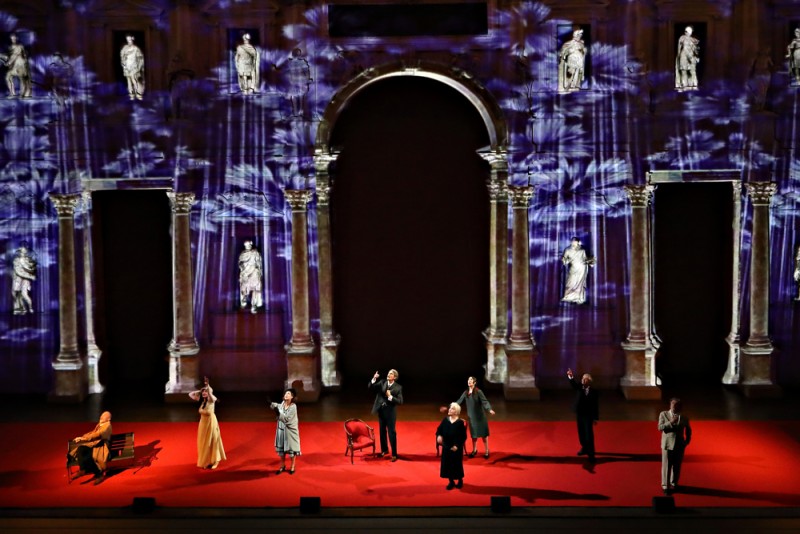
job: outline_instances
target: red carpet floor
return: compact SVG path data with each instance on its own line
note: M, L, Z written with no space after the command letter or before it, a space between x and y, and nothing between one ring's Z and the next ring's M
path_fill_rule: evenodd
M138 423L114 422L114 433L135 431L137 466L115 473L100 485L67 483L64 459L67 439L91 429L92 424L0 424L5 441L0 462L0 507L118 507L130 505L134 497L154 497L160 507L297 507L300 496L319 496L324 507L376 507L487 506L491 496L509 496L513 506L585 506L650 507L652 495L660 495L660 438L654 422L602 422L596 427L597 463L592 467L575 455L578 445L573 422L492 422L491 457L486 461L481 455L465 461L465 488L446 492L446 481L438 477L439 461L435 455L434 434L437 423L398 422L400 462L357 456L353 466L344 455L345 441L342 423L301 423L302 454L296 474L274 474L279 462L272 447L275 423L228 423L221 421L221 431L228 458L215 472L196 468L195 423ZM677 505L686 507L800 507L800 430L795 422L701 421L693 423L695 437L684 460L683 491L675 496Z

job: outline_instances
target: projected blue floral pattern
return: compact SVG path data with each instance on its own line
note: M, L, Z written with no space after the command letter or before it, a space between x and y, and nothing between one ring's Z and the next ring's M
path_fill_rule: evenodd
M402 40L371 38L343 45L326 39L325 7L307 10L304 23L282 27L283 48L260 47L261 87L254 97L240 96L229 62L215 66L210 79L179 79L168 89L149 86L146 101L132 105L123 98L119 84L100 82L83 59L39 50L34 33L24 29L13 15L0 12L0 33L18 32L26 37L35 87L33 99L0 101L0 278L7 280L14 251L24 244L37 255L39 277L33 291L36 318L23 320L0 312L0 365L5 371L0 382L5 391L47 391L58 341L57 224L48 193L81 191L80 181L104 178L169 178L177 190L197 192L192 219L196 321L201 347L214 346L208 332L227 340L237 337L237 324L218 320L236 307L236 258L245 239L251 239L264 258L266 334L261 347L278 371L285 369L283 347L290 335L291 215L282 190L314 188L313 148L318 122L337 90L355 76L380 62L413 58L415 50L442 50L450 41L431 37ZM672 71L647 71L628 46L599 41L594 31L587 61L592 64L586 90L562 96L556 93L557 29L573 23L555 17L543 2L523 2L506 9L492 9L489 34L460 41L449 53L452 65L473 75L495 96L510 126L509 183L536 187L530 210L530 235L532 330L543 355L536 372L553 376L576 363L579 342L590 347L594 365L619 376L624 365L619 347L627 332L629 203L622 186L644 183L647 170L735 169L745 179L772 179L779 185L772 212L771 328L777 344L798 349L786 300L797 292L791 277L800 209L800 159L764 150L751 123L752 105L747 88L716 80L701 80L701 90L688 97L667 89L674 83ZM560 256L574 235L598 262L590 271L586 305L560 305L563 275ZM317 257L316 214L312 204L308 212L312 319L317 316ZM798 94L781 87L768 93L773 107L796 108ZM742 246L744 253L742 281L747 279L751 207L745 197ZM779 136L793 141L800 122L796 113L778 120ZM228 117L200 132L175 118ZM651 116L653 107L670 110L653 131L632 117ZM309 81L305 91L297 87L292 60L307 64ZM60 2L82 14L92 9L92 0ZM10 310L10 285L1 283L0 306ZM797 378L798 366L783 359L779 367ZM222 9L248 4L250 0L217 1ZM75 133L75 124L93 124L91 131ZM744 290L739 305L743 310L750 302ZM78 231L85 231L81 217L76 218ZM166 29L162 18L154 26ZM483 51L480 59L471 50Z

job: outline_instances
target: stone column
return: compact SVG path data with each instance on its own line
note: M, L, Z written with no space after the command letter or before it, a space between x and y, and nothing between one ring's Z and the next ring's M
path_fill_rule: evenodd
M287 355L287 377L286 386L296 388L299 402L312 402L317 400L320 393L319 370L319 354L310 333L308 279L307 205L313 197L313 192L309 190L285 190L286 199L292 211L292 278L291 282L292 300L292 338L286 347Z
M732 301L731 329L726 339L729 347L728 365L722 380L723 384L738 384L740 377L740 317L739 306L741 287L740 258L741 252L741 223L742 203L741 199L742 183L735 180L732 184L733 194L733 214L732 227L733 233L732 286L731 303Z
M535 368L536 350L530 327L530 276L528 214L529 204L533 194L533 187L529 186L518 187L509 186L508 195L512 205L513 221L512 246L512 287L511 291L512 309L511 333L506 347L507 359L507 377L504 387L505 398L511 400L539 400L540 394L535 382Z
M166 385L165 399L169 401L191 402L187 394L195 389L199 381L199 368L197 355L200 349L194 334L193 286L193 266L191 254L190 215L191 208L195 201L194 193L167 192L171 209L172 241L173 289L173 337L168 346L169 356L169 380Z
M80 197L76 194L51 194L50 196L58 215L59 241L58 259L59 281L59 306L60 348L56 359L52 364L55 374L55 386L49 397L50 401L71 402L82 402L88 394L87 377L87 370L79 351L77 317L77 294L75 254L74 216Z
M777 190L775 182L747 183L747 191L753 206L750 281L750 328L748 341L741 349L740 374L740 386L747 396L779 396L781 392L779 387L773 382L772 355L774 348L769 337L768 328L770 251L769 246L770 200Z
M317 234L319 251L318 258L318 283L319 287L321 372L322 385L327 388L338 388L341 384L341 378L337 370L338 364L337 359L340 337L335 331L333 321L332 241L330 222L330 195L332 187L332 182L329 171L330 164L336 161L338 154L317 152L314 157L316 173L317 219Z
M650 203L656 186L652 185L626 185L625 190L632 205L630 248L630 295L629 299L630 317L630 327L627 339L622 345L625 355L625 374L621 380L621 387L626 398L630 400L653 399L660 399L660 391L656 386L655 358L658 345L654 343L652 334L651 279L651 253Z
M99 361L103 354L96 342L94 327L94 312L95 308L94 295L94 280L92 234L91 205L92 197L90 191L84 191L82 195L84 209L82 214L83 218L83 247L85 311L87 355L88 389L89 394L102 393L105 389L99 379Z
M504 384L507 378L506 338L508 331L508 192L507 177L508 171L507 154L504 150L497 152L479 152L480 156L491 165L491 176L487 183L490 205L490 246L489 251L490 273L490 323L483 333L487 349L486 380L493 383Z

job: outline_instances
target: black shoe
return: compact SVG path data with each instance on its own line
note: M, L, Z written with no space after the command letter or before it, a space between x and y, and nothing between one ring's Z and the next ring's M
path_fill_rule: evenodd
M290 475L293 475L295 473L295 469L293 468L292 468L288 471Z
M489 459L489 455L490 456L488 451L484 454L484 458L487 459Z
M679 485L675 484L670 487L670 492L673 493L678 491L678 486Z
M469 457L472 458L476 456L477 454L477 450L473 450L470 454L469 452Z
M98 485L102 483L105 479L105 476L101 475L99 475L92 479L93 485L97 486Z
M378 457L385 457L389 455L389 453L383 451L378 454Z
M663 494L665 495L669 495L670 493L670 492L669 488L665 487L662 487Z
M88 474L88 473L83 470L80 470L70 477L70 480L73 481Z
M586 455L587 454L583 448L581 448L577 453L578 456Z
M455 487L459 489L461 489L463 486L463 479L459 479L459 481L457 482Z
M398 459L398 457L396 456L392 456L391 458L391 462L396 462Z
M281 466L276 472L276 475L278 475L285 471L285 466Z
M446 487L447 490L451 490L455 488L456 487L455 483L451 480L447 486Z

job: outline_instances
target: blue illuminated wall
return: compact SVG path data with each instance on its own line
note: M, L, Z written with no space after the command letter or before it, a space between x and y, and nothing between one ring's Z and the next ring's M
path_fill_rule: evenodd
M540 385L557 384L565 367L581 367L613 386L624 371L624 355L620 347L628 331L630 205L622 186L645 183L649 170L735 170L743 181L775 181L778 187L771 213L770 330L776 351L778 383L800 383L797 286L792 277L799 230L798 88L792 86L784 54L800 7L766 7L757 1L617 2L564 9L558 2L486 3L488 32L471 35L328 37L327 5L229 0L205 3L202 9L160 0L137 2L62 0L48 5L24 5L0 14L0 49L14 31L28 50L34 86L33 99L0 99L0 322L0 387L7 392L48 392L52 383L51 363L58 351L57 219L47 195L91 189L86 183L107 180L115 189L155 184L197 194L191 219L196 327L203 371L223 379L230 389L278 389L286 378L285 346L291 334L291 215L282 190L314 187L313 147L319 120L338 89L371 67L397 61L412 66L419 60L439 62L480 81L497 101L509 125L509 183L536 187L530 210L531 311L533 335L542 354L536 371ZM237 315L237 269L235 257L249 238L264 257L266 309L254 318ZM584 27L589 41L587 79L579 92L564 95L556 93L557 51L572 25ZM116 78L115 34L139 31L147 63L147 93L143 102L128 102L122 79ZM692 94L674 92L674 49L677 29L691 22L703 30L701 88ZM559 304L564 273L559 257L575 235L598 261L589 274L587 303L578 307ZM34 251L39 273L33 289L34 315L12 315L10 262L22 244ZM237 34L250 31L260 51L261 91L250 99L240 95L231 62ZM309 215L312 330L318 333L317 243L314 203ZM748 308L747 284L752 208L745 196L741 310ZM90 207L87 203L76 214L77 255L83 256ZM79 313L84 317L83 271L79 269Z

